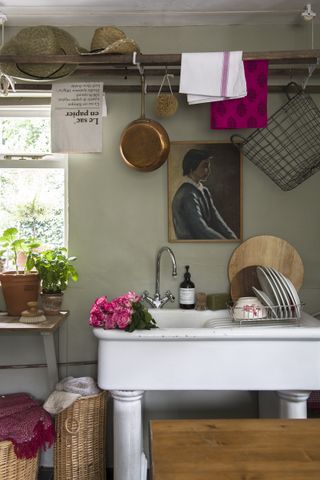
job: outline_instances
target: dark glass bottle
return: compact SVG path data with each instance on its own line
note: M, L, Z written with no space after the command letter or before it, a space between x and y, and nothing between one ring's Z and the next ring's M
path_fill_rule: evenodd
M181 282L179 292L179 305L181 309L194 309L195 307L195 286L193 282L191 280L191 275L189 271L189 265L187 265L186 267L185 265L186 271L184 275L184 280Z

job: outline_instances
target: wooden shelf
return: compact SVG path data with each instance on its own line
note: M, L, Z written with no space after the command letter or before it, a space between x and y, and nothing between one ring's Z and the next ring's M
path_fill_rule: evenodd
M11 316L0 316L0 333L36 333L34 332L43 333L51 333L58 329L67 317L68 317L69 313L68 311L61 311L59 315L53 316L47 316L45 321L40 323L35 324L31 324L23 323L19 322L19 316L15 317Z
M53 316L47 316L44 322L36 324L27 324L19 322L19 317L8 316L6 315L0 317L0 334L40 334L42 337L45 356L48 373L48 383L50 391L54 390L59 377L58 372L58 368L54 338L54 333L63 323L69 315L69 311L61 311L59 315ZM0 366L1 369L4 366Z
M118 81L119 76L123 79L138 77L140 73L137 64L143 68L146 78L162 77L166 71L173 74L176 80L180 75L181 54L136 54L136 64L133 63L133 55L104 54L88 55L66 55L26 56L0 55L0 63L41 64L72 64L77 65L74 75L67 78L69 79L82 77L86 79L102 77L105 85L105 90L109 92L140 92L139 83L126 82L120 85ZM281 76L288 80L297 76L302 80L308 75L308 65L315 65L320 57L320 49L314 50L275 51L255 52L244 52L242 57L246 60L255 60L260 59L269 61L269 77L279 79ZM20 82L16 84L16 91L47 91L51 89L51 84L33 81ZM283 91L285 85L269 85L269 92ZM159 80L158 84L148 85L148 92L159 92ZM320 85L316 84L308 87L308 91L315 93L320 92ZM320 78L320 67L313 72L313 82ZM173 90L177 92L178 86L173 84ZM112 77L116 77L117 83L112 83ZM164 92L169 90L164 88Z
M133 66L133 55L99 54L95 55L53 55L37 56L33 55L29 56L0 55L0 63L54 63L77 64L101 64L118 66L119 65ZM243 52L243 60L267 60L272 64L315 64L320 56L320 50L299 50L297 51L277 51L255 52ZM136 62L141 64L141 66L180 66L181 62L181 54L136 54Z

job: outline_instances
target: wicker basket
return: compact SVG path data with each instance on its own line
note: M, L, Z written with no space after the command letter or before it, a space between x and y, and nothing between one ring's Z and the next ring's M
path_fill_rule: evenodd
M0 441L0 480L36 480L38 475L39 458L40 454L40 449L38 452L37 456L31 459L17 458L14 449L13 445L11 441Z
M105 461L106 453L105 430L106 408L107 395L104 391L99 394L80 398L69 407L57 415L56 420L56 427L57 437L54 449L54 480L105 480L106 474L106 465Z

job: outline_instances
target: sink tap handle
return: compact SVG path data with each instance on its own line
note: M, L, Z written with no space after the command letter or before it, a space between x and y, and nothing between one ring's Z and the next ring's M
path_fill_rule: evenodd
M167 297L170 302L174 302L175 301L175 297L171 292L170 290L169 290L165 292L165 297Z

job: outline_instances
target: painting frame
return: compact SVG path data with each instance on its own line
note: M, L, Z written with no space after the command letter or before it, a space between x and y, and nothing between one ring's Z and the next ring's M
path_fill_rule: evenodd
M242 241L243 219L243 202L242 198L243 188L243 157L239 148L231 142L226 140L216 141L172 141L167 163L168 205L168 242L173 243L207 243L238 242ZM208 203L213 205L213 211L208 222L208 228L201 228L205 223L201 216L201 224L196 220L193 225L188 225L189 218L195 218L195 211L200 212L199 204L195 209L192 205L200 196L199 190L206 195L206 211L208 211ZM203 164L210 164L208 177L195 183L194 178L199 179L194 175L200 172L192 169L195 165L200 165L202 152L205 152L210 159ZM184 197L192 192L192 199ZM185 215L186 209L191 213ZM199 198L200 204L203 198Z

